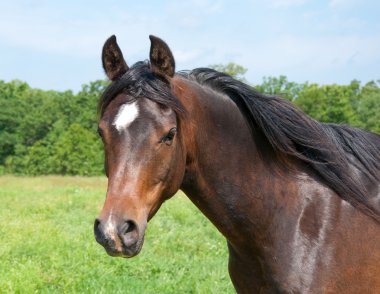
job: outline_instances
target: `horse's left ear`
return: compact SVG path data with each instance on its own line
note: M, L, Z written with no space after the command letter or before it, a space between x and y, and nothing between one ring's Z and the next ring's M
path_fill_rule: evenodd
M157 37L150 35L149 37L151 42L150 53L150 58L151 68L153 72L163 77L173 77L175 72L175 63L173 55L167 44L164 41Z

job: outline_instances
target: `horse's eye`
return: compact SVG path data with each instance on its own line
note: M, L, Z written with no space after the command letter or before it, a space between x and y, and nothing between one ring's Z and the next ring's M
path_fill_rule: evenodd
M168 133L168 134L164 136L161 140L161 142L166 144L170 146L172 143L175 135L177 131L177 129L176 128L172 128Z

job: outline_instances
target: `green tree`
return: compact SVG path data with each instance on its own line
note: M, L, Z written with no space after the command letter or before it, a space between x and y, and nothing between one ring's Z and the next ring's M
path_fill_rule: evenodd
M25 111L22 101L24 96L27 96L27 93L30 89L28 85L20 81L14 81L7 83L0 81L0 165L4 164L7 156L14 154L16 144L22 144L23 138L23 134L18 133L18 129L22 121Z
M51 161L54 166L54 173L74 175L98 175L102 173L103 169L103 148L100 141L95 132L92 132L78 124L72 124L61 136L58 141L54 144L51 159Z
M299 93L299 97L294 100L295 104L302 108L309 115L318 120L323 122L346 123L344 124L358 125L359 123L355 114L355 109L351 102L355 99L352 97L356 95L355 91L350 86L328 85L320 86L316 84L306 84L303 90Z
M263 77L263 83L254 87L260 92L272 95L278 95L291 101L293 101L297 99L304 88L306 84L300 84L293 82L289 82L286 76L282 75L278 77Z
M360 121L359 126L377 133L380 134L380 80L376 81L372 81L366 84L361 90L357 98L356 106L356 110L359 121Z
M70 91L61 92L51 91L44 91L30 88L26 83L18 81L7 83L0 81L0 167L0 172L7 172L23 174L87 174L99 174L102 169L102 150L100 142L96 135L97 121L96 107L98 99L107 84L105 81L96 81L82 87L82 91L75 95ZM69 132L77 132L81 135L76 137ZM84 143L88 148L83 148ZM74 150L80 150L79 154ZM96 149L98 155L94 154Z
M217 71L225 73L233 77L234 78L243 82L246 82L246 80L244 76L247 71L247 69L240 65L231 62L225 65L221 64L217 64L211 65L209 67L216 70Z
M8 157L7 162L7 171L19 174L35 175L48 174L75 175L98 175L103 173L103 148L100 141L94 133L78 124L73 124L65 130L61 129L62 125L58 124L55 128L54 132L44 139L39 141L27 148L19 145L16 151L16 155Z

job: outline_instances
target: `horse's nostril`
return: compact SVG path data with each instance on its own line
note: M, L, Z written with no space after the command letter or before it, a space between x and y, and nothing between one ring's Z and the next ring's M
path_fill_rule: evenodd
M138 229L137 225L134 221L130 220L126 220L123 224L119 229L119 236L122 242L125 246L131 246L137 243L138 239Z
M105 236L101 227L101 223L99 219L95 219L94 226L94 234L97 241L98 242L103 245L104 245L105 241Z
M128 221L126 221L124 226L124 230L123 234L125 235L132 232L136 230L137 228L136 223L130 220Z

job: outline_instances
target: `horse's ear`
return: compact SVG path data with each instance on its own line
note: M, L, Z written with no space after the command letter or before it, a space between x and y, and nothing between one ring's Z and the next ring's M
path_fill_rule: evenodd
M164 41L157 37L151 35L149 36L151 43L150 52L150 56L151 70L155 73L161 76L166 77L173 77L175 72L175 63L173 55L167 44Z
M102 59L103 67L109 79L113 81L123 75L128 69L128 67L123 57L123 55L116 41L116 37L117 36L113 35L109 38L108 38L103 47L102 54Z

